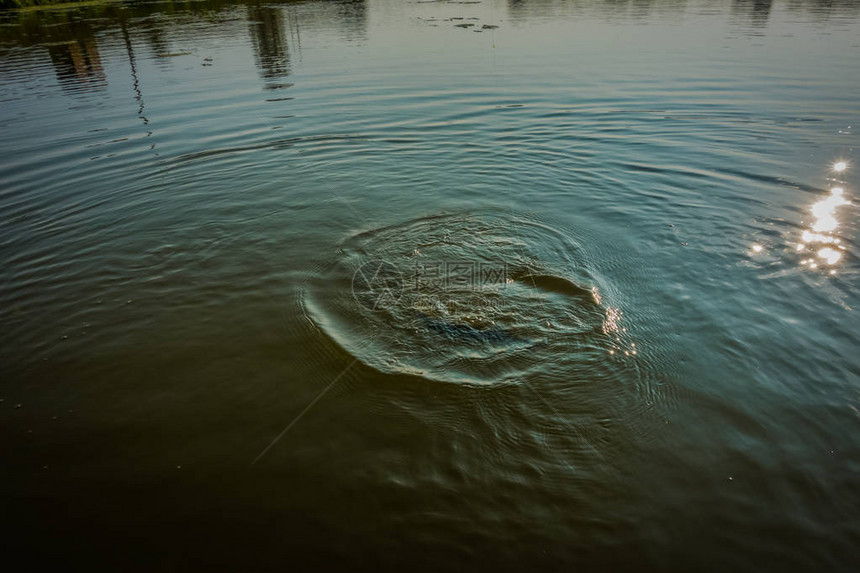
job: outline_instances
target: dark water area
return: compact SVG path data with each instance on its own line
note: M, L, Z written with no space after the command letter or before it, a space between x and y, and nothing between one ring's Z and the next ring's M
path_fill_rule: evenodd
M369 0L286 2L116 2L0 13L0 489L5 559L33 570L87 570L752 571L856 571L860 563L860 260L857 208L860 118L860 1L643 1L487 0L472 2Z

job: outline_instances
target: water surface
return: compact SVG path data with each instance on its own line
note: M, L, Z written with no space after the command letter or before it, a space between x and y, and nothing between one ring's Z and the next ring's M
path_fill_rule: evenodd
M406 570L856 570L860 540L860 393L857 187L860 74L860 3L853 1L563 1L410 2L371 0L287 2L124 2L8 13L0 15L0 413L2 500L9 553L61 568L269 570L323 568Z

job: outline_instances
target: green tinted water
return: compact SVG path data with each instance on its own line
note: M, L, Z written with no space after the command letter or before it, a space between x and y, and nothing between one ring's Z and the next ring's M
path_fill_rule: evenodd
M269 570L321 568L431 570L855 570L860 539L858 302L857 126L860 122L860 2L643 2L487 1L472 3L372 0L365 2L199 3L122 3L5 14L0 19L0 414L2 498L9 555L64 568Z

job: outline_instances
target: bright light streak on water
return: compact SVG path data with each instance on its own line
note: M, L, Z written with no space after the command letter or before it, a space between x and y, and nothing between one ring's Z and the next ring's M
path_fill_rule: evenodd
M837 218L837 208L851 204L844 196L845 190L841 187L833 187L829 195L811 206L811 211L815 219L810 228L802 232L802 241L796 245L796 250L800 252L805 251L809 246L819 244L832 245L836 247L825 247L818 250L816 254L822 263L829 265L835 265L842 257L844 249L840 239L835 233L840 224ZM818 267L818 263L812 259L805 259L800 263L814 269ZM834 166L834 170L842 172L845 168L845 162L837 162Z

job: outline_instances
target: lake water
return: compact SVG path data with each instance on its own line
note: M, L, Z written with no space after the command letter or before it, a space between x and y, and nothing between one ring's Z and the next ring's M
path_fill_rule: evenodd
M486 0L473 2L369 1L117 3L5 13L0 16L0 484L7 560L22 555L33 569L208 570L575 571L579 570L856 571L860 558L860 277L857 199L860 156L860 1L640 1Z

